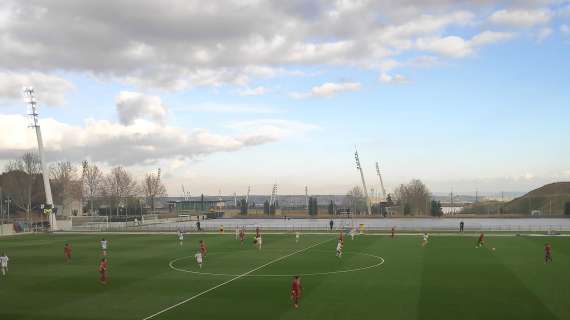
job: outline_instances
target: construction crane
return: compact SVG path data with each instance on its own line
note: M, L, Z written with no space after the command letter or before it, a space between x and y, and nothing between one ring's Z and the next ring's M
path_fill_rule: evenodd
M381 188L383 197L382 201L386 201L387 197L386 191L384 186L380 169L379 163L377 160L376 165L376 171L379 178Z
M367 206L367 214L370 215L372 213L370 201L365 181L363 171L361 166L357 149L355 148L355 152L356 168L359 170L361 177L363 188L364 193Z

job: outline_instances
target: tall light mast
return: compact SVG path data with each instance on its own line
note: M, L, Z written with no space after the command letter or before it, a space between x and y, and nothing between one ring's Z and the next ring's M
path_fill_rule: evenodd
M380 183L383 197L382 201L386 201L387 196L385 188L383 183L382 176L380 170L379 163L377 160L376 165L376 171L379 178Z
M272 192L270 200L270 205L274 205L276 201L277 193L277 188L278 190L277 184L274 184L272 190Z
M356 166L360 173L363 187L365 195L367 207L367 214L370 215L371 215L371 210L370 201L366 185L362 168L360 162L358 154L358 152L355 147L355 154Z
M247 206L249 207L249 199L250 191L251 189L249 185L248 187L246 197L245 201L246 201Z
M38 145L38 148L42 170L42 174L44 185L47 212L49 212L49 221L51 230L57 230L57 224L55 214L53 211L53 201L50 183L49 178L49 173L45 159L43 143L38 117L39 115L37 111L37 103L34 96L34 89L30 87L24 90L25 93L28 99L29 111L29 116L31 116L31 123L30 127L35 128Z

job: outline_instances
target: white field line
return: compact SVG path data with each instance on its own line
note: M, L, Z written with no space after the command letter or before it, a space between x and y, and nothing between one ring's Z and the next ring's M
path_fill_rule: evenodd
M349 252L349 254L358 254L371 257L376 259L379 261L374 264L367 266L341 270L325 272L308 273L286 274L255 274L245 275L248 277L292 277L296 275L304 277L307 276L316 276L337 274L353 272L366 270L378 267L386 262L382 257L372 254L360 252ZM238 276L237 274L215 273L201 272L178 268L173 265L178 261L190 258L194 258L194 256L187 256L172 260L169 264L169 267L174 270L187 273L210 276L226 276L233 277Z
M150 231L130 232L109 232L87 231L61 231L52 233L50 234L65 235L72 235L76 234L85 235L106 234L111 235L115 234L120 235L170 235L177 234L177 231L159 231L154 232ZM499 236L504 237L527 236L552 236L550 237L570 236L570 233L564 233L553 235L530 233L522 231L521 232L509 231L511 232L504 231L499 233L485 232L485 236ZM446 233L440 232L429 232L430 236L438 237L439 236L446 236L467 237L471 236L475 237L480 235L480 232L476 232L454 233L450 232ZM184 234L187 236L210 235L217 235L236 236L232 233L221 234L218 232L189 232ZM364 235L365 236L381 236L383 237L390 236L390 231L380 232L358 234L356 237ZM301 235L335 235L339 232L301 232ZM422 236L425 232L414 232L398 233L396 232L395 236ZM294 235L296 232L265 232L264 236L277 235ZM256 234L253 232L245 233L248 234Z
M267 266L296 254L310 249L332 240L333 239L328 239L305 248L291 253L273 260L267 263L253 269L237 276L229 280L219 284L209 289L203 291L195 295L177 303L147 317L143 318L143 320L151 319L159 315L175 308L181 305L191 301L207 293L241 278L246 276Z

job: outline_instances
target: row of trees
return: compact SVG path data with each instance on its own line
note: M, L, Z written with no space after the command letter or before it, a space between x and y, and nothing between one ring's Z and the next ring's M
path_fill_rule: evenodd
M439 216L441 211L441 204L437 203L431 203L431 193L424 183L419 180L415 179L406 184L402 184L396 188L392 194L388 194L385 203L378 205L372 205L372 214L384 214L387 207L396 207L401 214L408 215L425 215L430 214L435 216ZM344 208L349 209L353 213L358 215L367 213L367 208L366 197L361 187L356 186L347 192L342 204ZM332 209L331 205L329 205L329 214Z
M123 167L119 166L111 169L106 173L94 164L90 164L85 161L79 166L68 161L63 161L52 164L49 168L49 174L54 204L65 210L75 201L80 201L84 204L87 211L94 213L100 205L115 209L119 214L119 208L134 207L140 207L142 199L154 212L156 198L166 196L166 189L161 180L160 169L155 173L147 173L139 183L134 176ZM44 188L41 176L41 168L39 157L34 153L28 152L21 157L8 163L0 178L0 187L1 197L9 200L13 207L25 212L29 218L30 212L45 202Z

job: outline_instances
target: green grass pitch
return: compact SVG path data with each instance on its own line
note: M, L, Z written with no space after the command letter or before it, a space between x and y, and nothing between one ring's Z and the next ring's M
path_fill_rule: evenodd
M423 249L420 236L359 236L353 241L346 239L344 256L340 259L335 257L336 235L302 235L298 244L293 235L264 235L264 248L260 252L253 246L251 234L242 248L232 235L186 235L183 246L179 246L176 235L104 235L109 241L109 282L106 287L98 283L99 241L102 235L51 234L0 238L0 250L5 250L11 259L7 277L0 279L0 319L131 319L140 320L194 296L200 295L151 319L450 319L570 319L570 237L487 237L486 248L475 249L476 236L432 236L429 245ZM299 310L292 308L289 292L292 274L302 274L303 293ZM206 240L209 251L201 271L192 256L196 253L199 239ZM553 245L553 264L545 265L543 261L543 244L548 241ZM73 245L73 260L71 264L64 263L63 246L66 241ZM350 272L337 272L367 267L371 268ZM225 275L206 275L192 272L216 273ZM173 267L187 272L172 269L168 264L175 259Z

